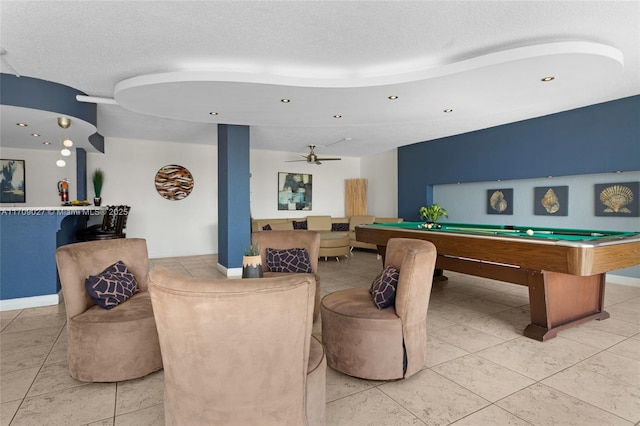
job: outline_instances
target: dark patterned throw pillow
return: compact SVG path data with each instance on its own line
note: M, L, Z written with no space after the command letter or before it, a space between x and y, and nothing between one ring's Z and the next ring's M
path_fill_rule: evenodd
M262 227L263 232L264 231L271 231L272 229L271 225L269 224L268 224Z
M295 221L294 219L293 224L293 229L296 230L307 230L308 228L307 221Z
M138 290L137 283L133 274L129 272L125 264L121 260L107 268L101 273L95 276L89 276L85 282L85 287L90 297L96 304L105 309L111 309L123 302L135 294Z
M267 269L272 272L306 273L311 273L313 272L308 252L303 248L280 249L266 248L266 257Z
M331 231L349 231L349 223L332 223L332 227Z
M372 297L374 303L378 309L383 309L394 305L398 280L399 276L399 271L392 265L388 265L377 278L373 282L369 291Z

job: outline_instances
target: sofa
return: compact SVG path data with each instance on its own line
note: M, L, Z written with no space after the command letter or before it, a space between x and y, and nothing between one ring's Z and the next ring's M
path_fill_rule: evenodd
M252 219L252 232L259 232L271 230L285 230L306 229L321 232L321 245L319 257L338 257L349 254L355 248L378 250L375 245L358 241L356 237L355 227L362 224L383 223L398 223L403 222L403 218L387 217L377 217L373 215L362 215L347 217L333 217L325 215L321 216L310 216L299 218Z

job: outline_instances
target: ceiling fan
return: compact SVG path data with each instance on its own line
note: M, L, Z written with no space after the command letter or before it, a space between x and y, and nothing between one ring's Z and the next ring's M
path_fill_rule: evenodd
M305 161L310 164L314 163L318 165L322 164L321 161L326 161L341 160L341 158L334 157L332 158L326 157L328 158L321 158L316 155L314 151L316 145L311 144L313 145L309 145L310 151L310 153L306 155L300 155L305 159L303 160L290 160L286 162L292 162Z

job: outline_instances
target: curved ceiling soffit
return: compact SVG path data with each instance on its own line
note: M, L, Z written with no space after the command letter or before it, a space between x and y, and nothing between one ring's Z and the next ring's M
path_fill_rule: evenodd
M83 148L90 152L104 152L104 137L97 132L97 120L96 105L80 103L76 99L76 95L85 93L68 86L53 82L24 76L19 77L9 74L1 74L0 79L2 90L0 94L0 101L2 113L2 125L3 143L7 146L19 148L43 148L38 145L31 146L33 139L29 134L35 131L41 135L43 140L57 141L60 137L60 129L58 125L58 117L64 116L72 119L72 124L67 133L76 143L76 147ZM18 127L15 123L27 121L30 128ZM58 149L57 143L53 143L50 149Z
M581 83L580 79L589 78L589 83L602 83L623 72L624 59L621 51L609 45L585 41L564 41L538 44L490 52L457 61L436 66L427 66L427 61L414 61L356 70L328 70L324 73L316 67L306 73L301 69L278 67L263 69L235 66L242 71L229 71L231 66L208 70L182 71L136 76L117 83L114 90L114 98L119 105L134 112L168 118L211 123L212 98L229 112L222 122L234 124L286 126L292 122L291 116L273 113L273 98L291 93L300 99L326 96L330 91L334 104L349 106L349 90L357 89L360 96L369 91L373 97L405 91L410 88L413 92L456 82L502 80L513 73L539 72L546 69L550 73L563 73ZM303 116L312 116L314 111L299 105L296 109L298 126ZM246 100L251 100L251 110L259 112L246 121ZM415 117L388 117L389 122L412 122ZM350 124L367 125L371 119L368 115L360 120L356 119ZM311 119L306 125L324 125ZM589 66L590 74L577 72ZM233 108L238 102L242 102L237 111Z

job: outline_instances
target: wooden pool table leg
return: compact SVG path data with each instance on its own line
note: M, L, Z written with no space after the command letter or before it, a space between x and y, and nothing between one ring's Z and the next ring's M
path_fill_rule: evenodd
M594 319L600 320L609 318L609 314L603 309L605 282L605 274L599 274L591 276L576 276L559 273L543 271L531 271L528 277L531 323L524 329L524 335L540 341L544 341L555 337L558 331L575 326Z

